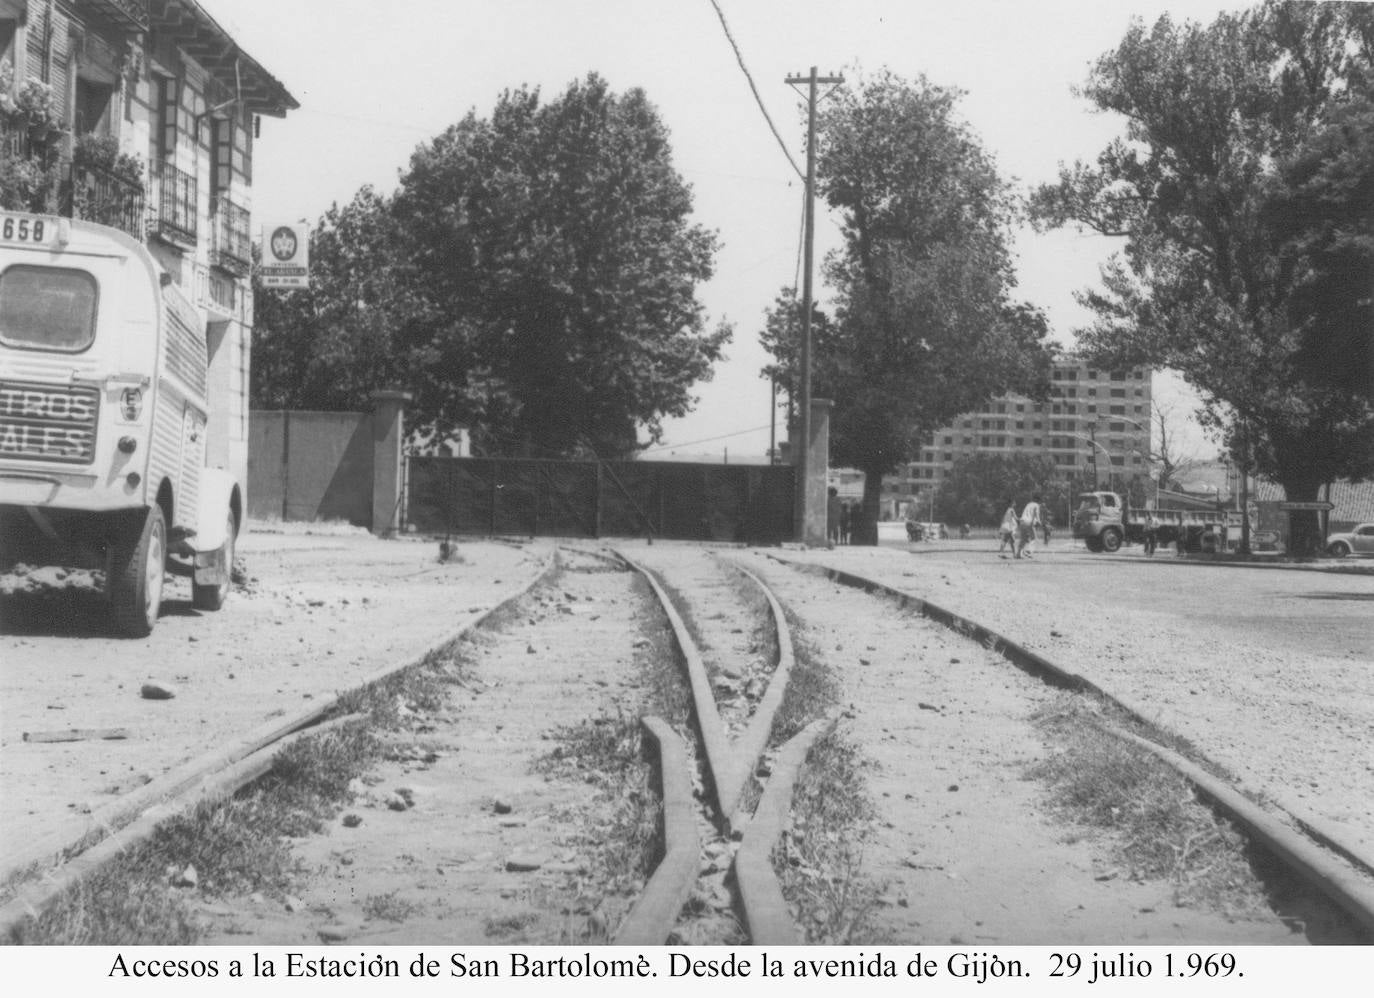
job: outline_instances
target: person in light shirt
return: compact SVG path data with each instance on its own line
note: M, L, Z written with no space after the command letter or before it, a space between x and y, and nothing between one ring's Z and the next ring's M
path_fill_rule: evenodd
M999 557L1009 545L1014 556L1017 554L1017 540L1018 520L1013 502L1009 500L999 527Z
M1030 549L1034 544L1037 530L1041 527L1042 519L1040 498L1037 493L1024 507L1020 516L1020 543L1017 553L1018 557L1031 558Z

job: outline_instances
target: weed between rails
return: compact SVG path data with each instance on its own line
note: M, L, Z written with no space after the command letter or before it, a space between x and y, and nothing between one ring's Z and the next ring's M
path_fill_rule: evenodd
M877 904L880 888L862 873L863 850L875 815L864 773L867 762L856 745L831 732L814 743L793 793L790 827L782 836L772 858L782 889L808 945L845 945L855 938L873 939L874 931L868 921ZM842 688L800 619L784 608L794 644L795 663L773 727L772 744L780 745L837 707Z
M649 878L663 853L662 807L653 769L645 757L645 736L639 717L656 715L680 732L692 752L690 695L682 678L679 658L666 617L646 581L636 573L631 584L639 610L633 669L642 682L638 702L621 705L618 713L556 728L549 735L556 745L535 763L535 771L562 780L587 784L593 791L571 843L590 859L587 870L579 876L578 895L562 930L563 942L606 942ZM488 938L499 938L523 931L527 925L498 921L487 925Z
M320 830L351 798L350 781L366 772L386 753L385 733L409 728L415 718L443 703L446 685L456 681L462 669L454 646L430 656L420 665L341 698L336 715L361 714L360 721L295 741L278 755L271 772L229 799L204 802L158 825L152 834L58 896L37 918L27 918L11 931L10 943L82 945L194 944L201 936L189 901L258 891L280 899L303 873L293 855L291 840Z
M1114 833L1116 854L1128 877L1139 880L1164 879L1172 883L1175 903L1181 906L1206 907L1238 918L1260 912L1266 905L1264 888L1245 859L1246 840L1233 826L1198 801L1189 782L1156 757L1101 730L1097 723L1107 718L1104 706L1075 694L1061 694L1032 718L1043 729L1052 748L1048 758L1030 768L1029 775L1048 784L1050 805L1067 819Z

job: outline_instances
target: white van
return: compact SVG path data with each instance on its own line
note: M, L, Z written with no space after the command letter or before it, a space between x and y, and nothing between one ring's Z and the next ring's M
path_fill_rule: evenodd
M0 571L20 561L104 569L115 628L128 636L146 636L156 623L167 568L192 574L194 606L217 611L228 596L236 535L243 518L245 488L228 469L206 467L206 439L217 417L208 403L206 321L138 240L109 227L55 217L0 211Z

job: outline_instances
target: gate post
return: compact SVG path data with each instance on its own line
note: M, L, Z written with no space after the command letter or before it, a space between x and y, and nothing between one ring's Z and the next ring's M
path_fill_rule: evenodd
M829 429L830 411L833 403L830 399L812 398L811 402L810 439L802 442L807 454L806 464L807 480L797 482L801 511L798 541L805 545L824 547L828 543L827 504L827 475L829 460Z
M370 395L376 406L372 417L373 453L372 532L380 536L390 535L398 529L400 516L404 430L404 405L413 398L412 393L400 390L378 390Z

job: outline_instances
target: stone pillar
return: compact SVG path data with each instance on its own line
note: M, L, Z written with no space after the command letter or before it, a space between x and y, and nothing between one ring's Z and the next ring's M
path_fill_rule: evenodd
M411 393L399 390L381 390L372 393L371 397L375 404L372 422L373 432L373 463L372 532L379 536L387 536L399 529L401 491L403 478L404 412L405 404L413 398Z
M798 483L803 497L803 505L799 541L810 546L825 546L827 542L827 507L828 503L827 474L829 463L829 420L833 401L814 397L811 401L810 440L806 441L807 453L807 481Z

